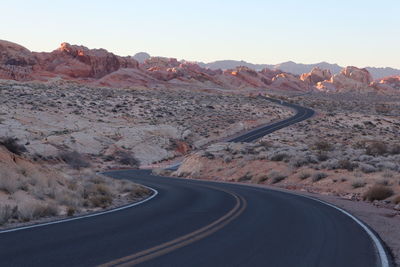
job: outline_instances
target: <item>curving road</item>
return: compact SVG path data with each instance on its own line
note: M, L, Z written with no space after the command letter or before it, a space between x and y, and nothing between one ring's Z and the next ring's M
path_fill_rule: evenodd
M98 216L38 227L0 233L0 266L174 266L289 266L354 267L385 266L386 253L368 232L352 218L335 208L314 200L293 194L262 188L241 185L152 176L148 170L125 170L106 173L107 175L120 179L128 179L148 186L158 191L154 198L137 206ZM251 135L243 136L243 141L249 141L279 125L275 124L252 131ZM301 110L292 118L293 122L302 119Z

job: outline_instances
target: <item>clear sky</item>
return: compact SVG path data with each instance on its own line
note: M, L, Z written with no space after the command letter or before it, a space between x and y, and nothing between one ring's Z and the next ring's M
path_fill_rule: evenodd
M51 51L57 48L61 42L67 41L72 44L80 44L93 48L104 48L118 55L132 55L138 52L145 51L153 55L174 57L181 59L206 62L223 59L245 60L250 62L274 64L290 60L303 63L313 63L325 61L342 65L369 66L386 66L400 68L400 0L394 0L240 0L118 0L37 0L33 1L11 0L0 0L1 13L0 20L0 38L18 43L34 51Z

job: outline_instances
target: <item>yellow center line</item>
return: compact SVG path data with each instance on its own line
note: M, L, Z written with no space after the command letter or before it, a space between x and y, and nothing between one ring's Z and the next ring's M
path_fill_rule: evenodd
M153 247L139 252L137 253L120 258L98 266L100 267L119 266L132 266L157 257L163 255L180 248L188 245L206 237L219 230L224 227L239 216L246 208L247 204L246 200L242 197L230 191L229 191L211 186L206 186L217 190L222 191L231 195L235 198L236 202L235 206L227 213L223 216L211 223L195 231L172 240Z

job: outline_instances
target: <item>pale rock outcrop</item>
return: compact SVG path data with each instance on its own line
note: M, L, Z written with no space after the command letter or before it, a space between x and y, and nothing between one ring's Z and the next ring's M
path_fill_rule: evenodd
M311 89L309 85L305 82L301 80L297 77L291 74L287 73L281 73L273 78L272 81L271 87L274 89L288 90L303 91L307 91Z
M380 80L372 83L372 86L378 89L383 89L385 88L389 90L400 90L400 76L389 76L391 77L387 77Z
M249 87L262 88L266 88L266 86L270 84L270 80L269 80L258 72L254 70L247 67L241 66L243 67L237 67L237 68L224 71L224 75L225 75L231 78L230 81L231 85L241 87ZM229 78L227 81L229 82Z
M311 72L302 74L299 79L311 85L315 85L319 82L323 82L322 81L331 79L332 75L330 71L328 70L324 70L317 67L315 68L313 68Z
M336 91L341 92L346 91L367 92L371 92L375 90L370 86L373 79L368 70L364 69L360 69L356 67L350 66L343 69L340 73L335 75L329 80L323 81L318 83L316 87L321 90L328 91Z
M31 75L33 70L34 65L37 63L35 58L31 51L17 44L11 42L0 40L0 78L5 79L11 79L24 81L33 79Z

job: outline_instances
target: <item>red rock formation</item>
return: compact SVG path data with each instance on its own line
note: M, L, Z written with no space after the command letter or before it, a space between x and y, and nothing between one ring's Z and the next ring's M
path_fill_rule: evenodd
M138 62L130 57L120 57L113 54L104 49L89 49L83 46L71 45L67 43L63 43L58 49L50 53L36 53L36 57L42 70L48 71L57 74L65 75L74 78L100 78L121 68L138 68Z
M300 80L301 80L311 85L315 85L319 82L323 82L322 81L331 79L332 75L330 71L328 70L323 70L319 68L313 68L311 72L309 73L305 73L300 76Z
M11 79L24 81L32 79L33 66L37 63L35 58L33 54L27 49L17 44L6 41L0 40L0 78L5 79Z
M383 90L381 89L394 90L400 90L400 76L389 76L391 77L386 77L378 81L375 82L371 85L378 89Z

